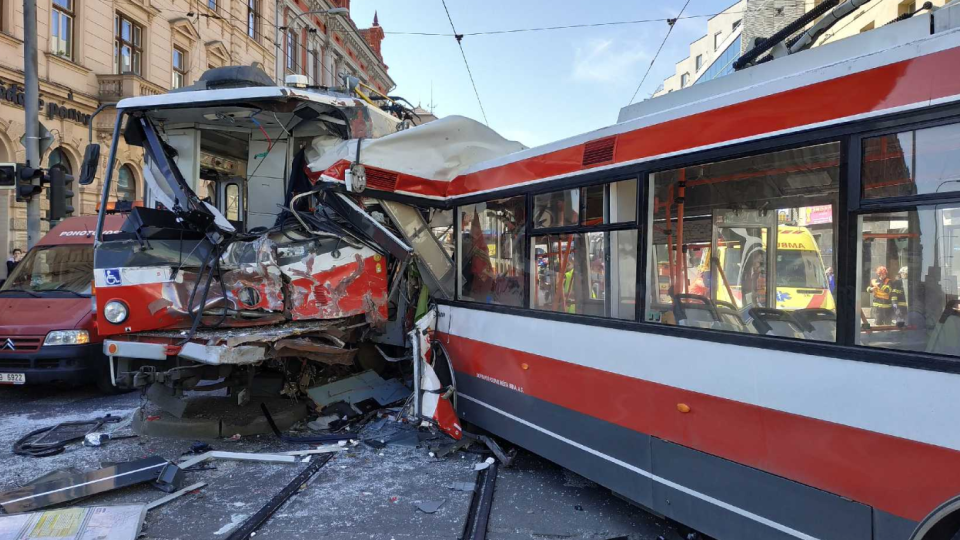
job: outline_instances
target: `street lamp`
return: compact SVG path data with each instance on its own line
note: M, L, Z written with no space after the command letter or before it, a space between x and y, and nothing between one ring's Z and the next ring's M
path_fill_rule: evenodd
M324 15L326 24L326 16L333 15L346 15L350 12L347 8L341 7L327 9L311 10L298 13L293 19L287 22L286 26L282 27L279 24L280 2L278 0L275 18L276 26L276 42L278 66L284 65L281 56L286 53L281 46L281 38L280 29L285 30L292 27L300 18L309 15ZM327 28L325 33L326 35L327 47L330 47L329 29ZM279 73L283 73L283 68L280 67Z

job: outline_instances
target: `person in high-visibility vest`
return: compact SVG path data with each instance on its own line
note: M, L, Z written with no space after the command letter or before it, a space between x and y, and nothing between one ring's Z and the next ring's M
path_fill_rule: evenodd
M906 287L905 282L908 277L908 268L905 266L900 268L896 278L891 285L891 302L895 311L898 325L906 321L908 310L908 300L906 294Z
M888 275L887 267L881 265L877 267L876 272L877 279L873 280L871 284L867 289L867 292L871 293L873 298L874 324L880 326L888 325L892 324L892 319L893 309L891 297L892 297L892 287Z

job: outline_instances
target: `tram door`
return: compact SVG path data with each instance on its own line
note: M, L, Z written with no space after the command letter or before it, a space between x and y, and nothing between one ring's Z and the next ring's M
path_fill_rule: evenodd
M720 209L714 211L710 255L710 294L715 303L726 305L741 312L754 307L776 307L776 279L777 213L773 211Z
M244 179L237 177L232 177L224 181L217 181L217 187L218 191L217 202L218 209L238 231L244 231L246 209L245 184Z

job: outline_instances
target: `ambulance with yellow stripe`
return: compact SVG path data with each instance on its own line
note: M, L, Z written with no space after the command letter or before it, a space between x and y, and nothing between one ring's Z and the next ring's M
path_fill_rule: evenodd
M776 294L776 308L787 311L816 308L834 310L836 306L833 295L830 290L822 257L814 236L807 227L786 225L780 225L777 229L777 249L775 254L776 266L773 274L777 285ZM751 263L756 259L766 262L767 234L762 234L762 241L718 243L716 261L723 270L717 273L720 281L712 294L715 300L744 307L744 291L749 288ZM709 246L702 250L701 262L698 269L701 275L691 280L691 293L709 295L710 265L711 258Z

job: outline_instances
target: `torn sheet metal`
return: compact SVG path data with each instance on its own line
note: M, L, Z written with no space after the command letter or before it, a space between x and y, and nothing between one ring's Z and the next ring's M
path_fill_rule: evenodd
M147 511L148 511L158 507L178 498L193 491L198 490L206 486L207 482L197 482L153 501L145 506ZM4 540L1 536L0 540Z
M212 459L219 459L237 461L246 461L272 463L296 463L296 457L289 455L257 453L246 453L219 451L210 451L198 456L193 456L186 459L177 465L182 470Z
M147 506L137 505L81 507L73 507L40 512L0 517L0 540L134 540L138 536L146 514Z
M0 504L7 513L27 512L53 505L67 502L92 495L144 482L156 480L162 468L169 462L165 459L160 457L151 457L123 463L80 474L40 483L35 483L0 494Z
M444 398L444 389L433 367L433 359L431 342L433 338L436 319L436 310L431 310L416 321L410 337L414 352L414 360L417 364L416 372L419 377L418 398L421 416L435 422L440 429L452 437L459 440L463 436L462 429L453 407L449 399Z
M321 408L339 401L355 404L368 399L375 399L382 407L402 400L410 394L410 390L396 379L385 380L371 370L367 370L357 375L336 381L332 383L311 388L307 392L310 398Z
M402 191L421 196L443 197L450 182L473 165L525 149L521 143L507 140L483 124L465 117L453 115L378 139L363 139L359 146L360 162L368 168L368 188ZM308 172L313 180L321 179L341 182L345 180L345 170L353 163L357 162L358 140L343 141L334 148L307 148ZM388 177L392 172L395 180L388 185L374 185L369 181L371 168L381 169Z
M334 319L367 313L372 310L377 317L386 320L387 314L386 298L388 289L386 261L383 256L366 246L355 247L344 244L338 248L326 253L307 252L279 268L288 281L288 306L293 320L318 319ZM364 301L365 296L369 298L369 304Z

